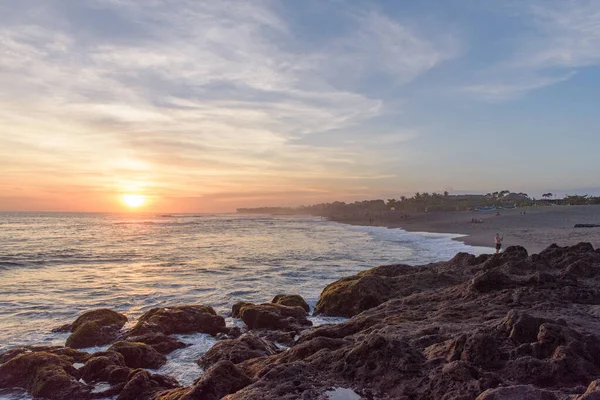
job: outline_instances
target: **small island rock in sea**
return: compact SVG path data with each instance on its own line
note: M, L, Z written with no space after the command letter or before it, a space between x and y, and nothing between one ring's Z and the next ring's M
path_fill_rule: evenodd
M460 252L450 261L419 266L397 265L380 266L331 283L323 291L314 313L350 318L343 323L313 327L307 318L309 307L300 296L284 294L265 304L237 303L231 312L245 323L247 328L231 327L208 305L177 305L149 310L131 329L123 329L127 317L110 310L92 310L60 330L72 333L65 347L34 346L11 349L0 356L0 390L25 389L33 398L58 399L178 400L325 399L338 390L366 399L496 399L585 400L600 398L600 251L585 243L567 247L552 246L531 257L523 247L509 247L503 254L474 256ZM150 371L163 365L173 350L185 351L185 344L170 335L203 331L219 340L197 363L206 370L191 387L182 387L175 379ZM110 345L106 351L90 353L75 349L93 345Z

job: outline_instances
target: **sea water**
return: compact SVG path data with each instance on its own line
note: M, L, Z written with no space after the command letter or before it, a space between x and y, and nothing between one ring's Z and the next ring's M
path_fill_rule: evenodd
M130 327L140 315L152 308L182 304L201 304L213 306L219 314L227 316L236 301L267 302L280 293L301 294L313 308L323 288L332 281L378 265L396 263L415 265L451 259L459 250L479 254L490 249L472 247L453 240L450 234L410 233L400 229L354 226L327 221L317 217L225 214L177 215L64 213L0 213L0 353L12 347L37 344L63 345L68 335L50 332L52 328L71 322L82 312L98 308L109 308L128 315ZM203 372L194 362L216 342L208 334L178 336L190 345L169 355L169 362L158 371L175 377L183 384L189 385ZM340 319L311 317L314 324L331 323ZM0 394L0 399L21 399L22 394ZM238 320L227 318L227 324L244 324Z

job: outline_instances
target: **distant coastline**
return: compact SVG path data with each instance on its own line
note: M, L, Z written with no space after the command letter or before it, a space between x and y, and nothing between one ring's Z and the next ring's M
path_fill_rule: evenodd
M447 233L465 235L454 239L469 245L475 246L492 247L494 235L499 232L504 238L504 246L519 245L524 247L531 253L536 253L547 247L547 243L555 243L562 246L580 242L590 242L596 247L600 246L600 228L573 228L577 224L590 224L600 223L600 205L568 206L532 207L498 210L499 216L495 212L484 212L466 211L423 213L407 217L401 220L387 218L386 216L370 218L353 216L331 219L337 222L355 225L363 225L384 226L390 228L399 228L413 232ZM471 222L474 218L483 221L477 223Z

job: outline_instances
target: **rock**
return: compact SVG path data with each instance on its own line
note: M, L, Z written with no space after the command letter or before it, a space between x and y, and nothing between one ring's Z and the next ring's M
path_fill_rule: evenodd
M305 310L300 307L290 307L277 304L266 303L258 305L246 305L241 308L241 318L248 327L250 329L294 330L298 330L313 324L306 318L307 314Z
M82 399L87 398L93 388L79 382L79 374L72 364L57 355L45 352L33 352L18 355L0 366L0 389L19 387L24 388L35 398L41 398L63 400Z
M310 312L310 307L302 297L298 295L279 294L273 298L272 303L278 304L291 307L300 307L304 309L307 313Z
M576 400L600 400L600 380L593 380L588 386L586 391L583 395L579 396L578 396Z
M71 363L84 363L90 356L90 354L86 352L82 352L74 349L62 346L27 346L23 347L19 347L11 349L0 355L0 365L12 359L21 354L37 352L44 352L54 354Z
M537 339L539 327L548 320L540 318L535 318L527 314L512 310L505 316L500 329L508 333L510 339L519 344L535 342Z
M152 374L143 370L134 370L130 375L125 386L123 388L116 400L147 400L156 398L159 393L167 390L179 387L178 383L175 379L165 376L157 374Z
M451 362L434 368L422 382L414 387L405 389L413 398L422 399L460 399L462 400L473 399L480 393L491 387L495 387L501 382L494 374L486 373L463 361L453 361Z
M241 314L242 308L249 305L253 305L252 303L244 302L237 302L239 303L235 303L232 307L232 317L235 318L241 318Z
M126 316L117 312L107 309L99 309L90 311L84 313L75 320L72 324L68 324L53 330L55 332L73 332L86 323L93 322L100 326L109 326L114 325L119 326L119 329L123 327L128 320Z
M148 333L143 335L137 336L131 336L127 338L127 341L142 343L146 344L150 346L160 353L165 355L170 353L178 349L186 348L184 347L188 346L183 342L161 333Z
M150 333L161 333L165 335L175 334L198 333L207 333L213 336L220 332L225 331L225 321L223 317L217 315L212 307L200 305L185 305L181 306L158 308L154 308L142 315L135 326L128 332L127 337L139 336Z
M224 340L218 342L212 347L198 360L198 364L205 369L222 360L228 360L235 364L237 364L248 359L276 354L279 351L275 345L252 334L246 334L238 339Z
M235 393L253 382L245 374L230 361L226 360L222 360L209 369L194 385L193 388L170 391L161 393L156 400L218 400L231 393Z
M513 400L517 399L522 400L558 400L557 396L553 393L549 391L540 389L530 385L519 385L515 386L512 386L489 389L478 396L476 400Z
M170 400L223 397L227 400L274 399L321 399L331 387L351 388L363 398L427 400L434 399L471 400L477 398L546 398L588 400L598 398L600 369L600 299L600 252L586 243L568 247L551 246L539 254L530 256L521 248L516 247L498 255L474 256L459 254L449 261L420 266L386 265L331 283L319 299L321 311L326 314L352 316L342 323L309 327L306 309L273 303L261 304L239 303L231 310L243 319L252 331L246 336L234 339L241 331L224 327L213 312L167 309L148 313L138 325L138 335L125 335L131 340L143 333L148 346L165 346L163 352L170 352L172 345L166 335L176 332L211 328L223 341L206 354L201 362L210 371L191 387L181 388L145 371L131 370L121 355L112 351L90 355L72 350L47 349L62 361L67 380L60 385L82 391L82 395L70 395L70 399L85 398L88 387L75 380L79 377L90 383L109 381L115 394L121 390L121 399ZM32 352L26 350L14 350L0 356L1 369ZM78 371L68 368L76 358L86 360L86 365ZM273 349L273 341L289 345L289 350ZM28 382L20 382L21 386L30 387Z
M473 291L481 293L487 293L485 292L500 290L511 286L512 282L508 276L504 273L500 271L496 270L490 270L484 272L472 279L469 288L472 292Z
M108 309L99 309L84 313L71 324L55 329L55 331L68 332L73 332L66 342L66 347L77 348L85 348L109 344L115 341L121 329L127 321L127 317L122 314L116 312Z
M421 352L411 347L406 341L374 332L356 343L343 359L332 361L334 368L340 372L344 377L355 382L378 382L384 388L388 388L408 378L416 376L421 372L425 358ZM388 372L394 370L394 375Z
M119 353L112 351L95 353L84 365L79 371L83 380L88 383L105 382L113 384L126 382L131 370L126 365L123 356Z
M355 276L341 279L326 286L322 293L316 305L315 310L317 314L321 314L332 316L350 317L368 309L375 307L389 299L392 292L392 288L387 279L383 277L375 275L364 276L356 275Z
M166 363L167 359L166 356L158 352L152 347L143 343L127 341L119 341L111 346L107 351L113 351L119 353L123 356L124 360L126 366L132 368L142 368L157 369Z
M117 339L119 332L121 328L116 325L102 326L99 325L95 322L86 322L78 327L67 339L65 345L69 347L77 349L98 346L102 346L111 343Z
M502 350L502 345L499 339L490 334L482 332L477 332L468 336L461 353L460 359L478 367L488 370L494 370L502 367L504 363L508 360L508 354Z

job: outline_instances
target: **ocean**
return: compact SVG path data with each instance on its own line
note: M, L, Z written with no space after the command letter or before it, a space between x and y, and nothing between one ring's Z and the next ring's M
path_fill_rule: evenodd
M396 263L416 265L451 259L459 250L479 254L491 249L471 247L453 240L450 234L411 233L398 229L347 225L323 220L319 217L224 214L170 215L85 213L0 213L0 353L12 347L39 344L63 345L68 334L51 333L52 328L71 322L82 312L98 308L108 308L127 314L131 326L142 313L154 307L188 304L211 305L222 315L227 315L236 301L267 302L280 293L301 294L313 308L323 287L335 280L378 265ZM157 372L175 376L184 385L190 385L203 371L194 363L215 341L209 335L178 335L191 346L170 354L168 363ZM24 393L0 393L1 400L29 399ZM311 317L314 324L339 322L336 318ZM228 324L244 324L237 320L227 318Z

